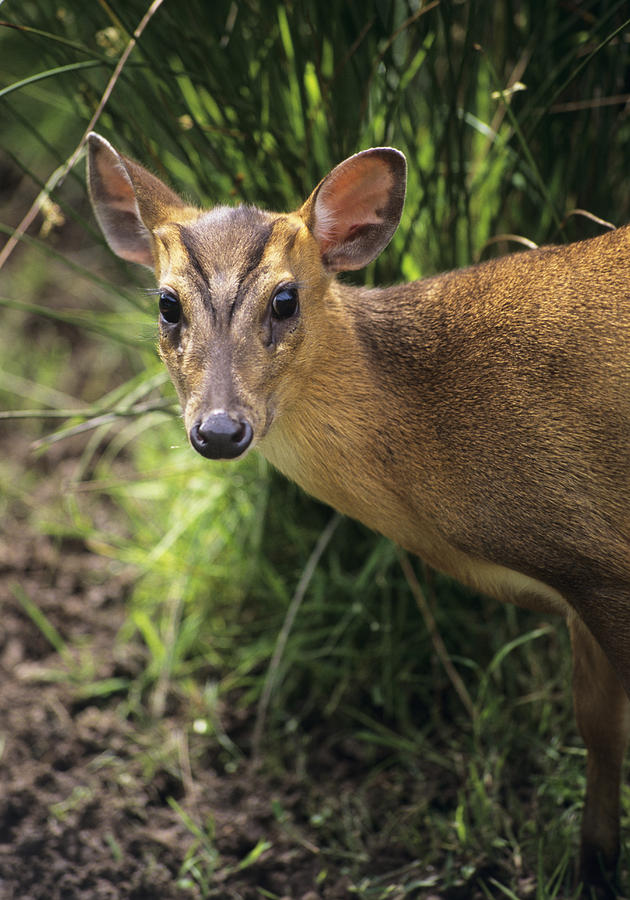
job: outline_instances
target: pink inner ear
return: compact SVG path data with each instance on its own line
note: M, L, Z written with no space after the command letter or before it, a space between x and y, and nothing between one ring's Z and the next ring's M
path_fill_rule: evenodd
M117 161L111 166L99 165L97 157L97 167L103 193L107 196L109 206L113 209L120 211L137 213L138 208L134 191L128 175L121 162Z
M123 259L153 268L153 256L150 235L141 218L135 192L129 176L121 160L111 149L100 147L94 151L91 159L90 184L92 201L99 223L112 250Z
M379 159L363 158L354 162L342 165L338 173L333 172L322 186L316 200L314 233L320 245L322 253L349 240L356 232L368 225L379 225L384 221L383 210L386 209L392 186L392 177L388 166Z

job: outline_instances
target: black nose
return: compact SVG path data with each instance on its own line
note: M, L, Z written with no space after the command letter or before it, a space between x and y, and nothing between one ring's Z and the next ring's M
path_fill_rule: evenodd
M192 445L202 456L212 459L225 459L234 458L242 454L250 444L253 436L253 431L249 422L241 417L233 418L224 411L218 411L213 413L205 419L194 424L190 432L190 440Z

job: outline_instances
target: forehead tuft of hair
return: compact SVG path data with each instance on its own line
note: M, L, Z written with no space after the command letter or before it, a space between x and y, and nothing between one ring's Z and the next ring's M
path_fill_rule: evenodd
M182 243L192 261L200 271L205 271L208 275L219 270L232 271L236 270L243 275L251 271L259 264L272 233L274 225L274 217L253 206L242 206L234 207L220 206L202 214L193 224L179 226L179 232Z

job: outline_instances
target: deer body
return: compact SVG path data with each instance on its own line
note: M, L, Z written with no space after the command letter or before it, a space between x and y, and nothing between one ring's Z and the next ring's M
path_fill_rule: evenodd
M630 227L582 243L530 251L414 283L379 289L354 288L335 279L337 271L362 267L386 245L396 227L404 198L404 158L396 151L380 148L355 155L332 170L297 213L275 214L247 207L198 210L184 204L169 188L96 135L90 142L90 187L95 210L111 246L121 257L154 267L160 287L160 350L179 395L191 444L206 457L237 457L255 445L275 466L313 495L386 535L438 569L487 594L533 609L562 613L569 624L574 657L574 701L578 723L588 749L587 794L582 829L581 868L583 880L612 897L609 876L618 858L620 775L630 721Z
M630 228L567 248L551 248L509 257L414 284L371 290L335 285L327 297L328 311L317 332L316 366L301 379L296 405L277 420L259 447L271 462L310 493L386 535L441 570L490 595L538 608L542 602L565 612L573 580L577 594L585 579L609 578L617 571L622 583L630 582L630 329ZM496 303L497 284L511 279L528 288L516 306L509 285ZM617 285L629 284L625 304ZM338 317L328 313L335 302L340 308Z

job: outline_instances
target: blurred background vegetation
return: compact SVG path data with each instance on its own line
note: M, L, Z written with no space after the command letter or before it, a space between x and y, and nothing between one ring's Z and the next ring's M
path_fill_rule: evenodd
M415 564L426 599L464 690L456 692L419 610L396 548L352 522L332 520L332 513L274 474L255 454L236 464L209 464L189 450L170 387L155 352L156 314L149 275L121 263L105 248L87 203L82 160L53 181L77 149L127 45L149 6L147 0L6 0L0 9L0 230L6 238L18 227L18 241L0 273L1 428L14 434L15 455L0 460L0 509L19 499L38 530L83 541L133 582L122 641L142 641L147 651L145 670L123 700L126 714L160 713L173 697L194 704L194 718L223 741L227 766L236 766L251 746L233 747L217 721L217 697L259 717L256 736L271 759L323 732L362 741L375 766L412 772L424 786L395 838L440 869L444 885L483 853L526 858L525 869L539 874L539 896L556 896L576 843L584 760L570 710L568 644L562 628L541 625L538 617L487 601ZM252 202L275 209L295 208L333 164L365 146L398 146L409 158L409 187L403 222L391 246L367 271L352 277L374 283L416 278L516 249L518 237L539 243L588 237L607 227L575 209L618 225L630 220L630 27L627 1L449 0L283 0L163 0L116 79L95 127L122 151L145 164L196 203ZM427 763L459 772L461 793L440 802L421 780ZM55 186L26 234L18 226L47 183ZM45 504L28 502L42 478L55 482ZM551 818L559 825L545 841L539 839ZM322 550L313 572L308 565L315 549Z

